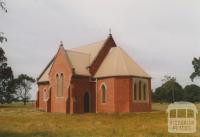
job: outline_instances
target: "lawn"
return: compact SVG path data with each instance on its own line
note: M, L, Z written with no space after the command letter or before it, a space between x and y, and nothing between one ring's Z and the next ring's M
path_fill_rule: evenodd
M150 113L140 113L118 114L76 114L72 115L56 113L50 113L39 111L33 108L31 104L24 107L21 103L16 104L8 105L0 105L0 137L200 137L200 128L198 125L196 134L169 134L167 131L167 115L165 111L167 107L167 104L153 104L153 111ZM197 123L200 123L200 116L197 116ZM200 104L197 104L198 110L200 110Z

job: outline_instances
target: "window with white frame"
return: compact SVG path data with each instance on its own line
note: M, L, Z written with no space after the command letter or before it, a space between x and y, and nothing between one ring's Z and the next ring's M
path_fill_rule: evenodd
M133 79L132 86L132 101L134 101L143 102L148 100L148 92L147 87L148 81L147 79L133 78L132 81Z

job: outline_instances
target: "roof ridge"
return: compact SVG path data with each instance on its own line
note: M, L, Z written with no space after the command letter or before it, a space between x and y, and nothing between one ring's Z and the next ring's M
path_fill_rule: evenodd
M142 72L149 76L149 74L145 71L144 70L134 59L127 54L126 54L131 60L133 62L137 65Z
M95 75L95 77L99 78L100 77L117 76L133 76L144 77L149 78L150 77L143 69L143 68L138 65L121 47L113 47L106 58L104 60L100 67Z
M119 55L122 60L123 60L123 64L125 64L123 66L126 70L129 74L130 73L128 69L127 68L127 64L123 56L121 55L125 53L121 53L123 52L122 48L118 47L115 49L118 49L120 53Z
M78 47L71 48L71 50L75 49L89 46L93 46L93 45L101 42L105 42L107 40L102 40L98 41L86 44L78 46Z
M91 54L83 52L77 51L66 49L65 48L65 52L70 51L70 52L74 52L83 54L87 54L87 55L91 56Z
M83 52L77 51L66 49L65 48L65 52L69 51L72 52L84 54L89 56L89 63L91 59L91 54ZM66 52L66 54L67 54L67 53Z
M38 77L37 78L37 82L39 80L48 68L53 62L55 58L55 54L54 56L45 67Z

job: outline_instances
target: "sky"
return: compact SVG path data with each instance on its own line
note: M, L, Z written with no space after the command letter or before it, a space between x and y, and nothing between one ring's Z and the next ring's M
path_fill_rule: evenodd
M176 77L177 81L183 86L194 83L200 85L200 81L198 79L192 82L189 77L193 71L193 67L191 63L193 58L200 56L200 0L111 0L37 0L5 0L8 13L0 12L0 31L5 33L5 36L8 38L8 42L2 44L3 49L5 50L9 65L13 68L15 76L24 73L36 78L56 53L59 47L60 41L62 41L66 49L72 48L102 40L107 39L110 27L112 31L112 35L118 46L125 50L152 78L152 89L161 86L164 75L168 75ZM35 83L32 90L32 99L36 98L37 87Z

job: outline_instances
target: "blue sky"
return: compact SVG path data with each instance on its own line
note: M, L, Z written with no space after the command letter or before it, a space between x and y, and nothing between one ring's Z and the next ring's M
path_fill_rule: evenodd
M130 56L152 76L152 85L154 89L162 84L161 80L164 75L170 75L176 77L178 82L184 86L192 83L189 77L193 70L191 62L194 57L200 57L200 1L196 0L153 0L155 1L144 0L70 0L6 0L6 5L9 13L0 12L0 29L8 39L8 42L2 45L7 55L9 64L13 67L15 75L26 73L36 78L57 51L60 41L62 40L66 49L75 47L101 40L107 38L110 28L112 29L112 33L117 45L124 49ZM36 84L31 92L34 100L37 87ZM199 80L196 80L195 83L200 85Z

